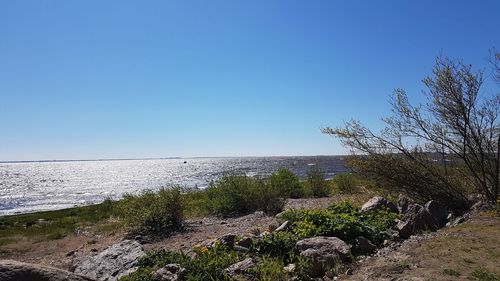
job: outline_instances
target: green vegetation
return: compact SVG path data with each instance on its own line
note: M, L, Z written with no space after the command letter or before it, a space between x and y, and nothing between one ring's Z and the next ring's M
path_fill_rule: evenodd
M138 195L134 195L126 194L122 200L117 203L118 212L121 219L129 229L131 234L137 234L159 236L166 236L175 231L181 230L183 226L183 200L181 196L181 192L179 188L173 188L169 189L162 189L157 192L149 191L145 191Z
M295 257L294 250L295 245L298 240L298 236L293 233L286 231L282 232L277 232L269 234L264 236L260 239L256 241L252 248L252 252L258 255L263 256L268 256L280 259L284 263L288 263L292 262Z
M281 219L290 221L292 228L292 232L296 234L300 239L316 236L335 236L349 243L358 236L362 236L380 245L389 235L386 231L393 226L398 215L385 210L381 210L376 212L364 213L350 203L345 201L331 206L326 210L291 210L281 214Z
M359 188L359 179L356 175L348 173L342 173L344 174L339 174L334 176L331 181L333 188L334 191L339 194L351 194L356 192Z
M231 175L233 176L226 176L213 183L205 190L200 203L205 209L206 213L222 216L234 216L246 214L259 210L272 214L276 213L281 211L285 203L279 191L273 188L262 179L245 176Z
M283 262L280 259L272 258L264 256L261 261L251 272L255 276L255 280L268 281L282 281L289 280L287 272L285 272L283 268L284 266Z
M314 167L307 172L307 176L305 184L306 184L306 189L310 192L305 192L306 194L309 193L314 197L324 197L328 196L330 192L330 188L327 181L326 182L325 177L322 171L316 167Z
M279 171L273 174L269 177L268 181L273 190L277 190L282 197L293 198L299 198L304 196L304 188L300 183L299 178L288 169L280 169Z
M120 281L153 281L152 273L156 270L168 264L175 263L186 269L186 276L184 280L190 281L207 280L232 280L227 274L224 269L237 262L243 259L243 256L229 250L222 245L217 245L212 249L202 247L195 249L196 255L194 258L180 252L171 252L163 249L159 250L154 250L150 252L145 256L139 260L139 270L131 274L120 279Z
M41 212L30 214L17 215L0 217L0 245L12 241L13 237L22 236L39 240L50 240L62 238L68 234L74 232L77 228L101 223L106 221L115 215L114 208L114 202L109 199L100 204L81 207L70 208L61 210Z

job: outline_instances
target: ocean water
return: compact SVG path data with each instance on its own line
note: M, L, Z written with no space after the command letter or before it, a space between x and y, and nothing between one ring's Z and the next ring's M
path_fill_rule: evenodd
M52 210L101 202L107 198L119 199L124 193L136 193L146 189L157 189L177 185L204 188L212 181L228 174L243 174L251 176L266 176L281 168L288 168L303 179L311 167L315 166L321 169L327 177L331 177L337 173L347 172L342 156L311 156L309 157L250 157L228 158L188 158L137 160L107 160L91 161L0 163L0 215L5 215L46 210Z

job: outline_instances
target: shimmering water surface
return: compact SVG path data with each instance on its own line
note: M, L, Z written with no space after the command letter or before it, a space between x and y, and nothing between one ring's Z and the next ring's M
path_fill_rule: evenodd
M63 208L100 202L107 198L119 198L125 193L135 193L145 189L157 189L174 185L180 185L190 187L206 187L210 181L215 180L226 174L244 174L252 176L266 176L281 168L288 168L302 178L312 166L317 166L329 177L346 171L344 164L343 157L335 156L312 156L310 157L255 157L233 158L192 158L170 159L138 160L75 161L63 162L0 163L0 215L59 209Z

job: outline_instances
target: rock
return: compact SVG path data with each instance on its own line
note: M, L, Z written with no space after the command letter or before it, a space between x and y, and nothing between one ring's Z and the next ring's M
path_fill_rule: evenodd
M340 239L335 237L328 237L318 236L297 241L296 248L300 256L311 258L312 262L312 274L315 277L323 276L328 268L332 268L337 263L344 261L351 261L350 248L346 243Z
M407 221L401 221L397 224L396 228L398 232L400 238L405 239L409 238L414 233L413 228L413 226Z
M465 222L466 218L463 216L459 217L458 217L453 221L451 222L449 226L456 226L464 222Z
M163 267L157 270L153 273L153 280L158 281L176 281L181 280L185 276L186 270L183 268L178 264L168 264Z
M225 269L225 270L231 277L235 278L239 275L243 274L249 269L256 265L252 259L253 258L247 258L244 260L239 262L232 265Z
M294 264L289 264L283 268L284 271L289 273L293 273L295 271L296 267L296 265Z
M58 269L50 267L38 265L15 261L9 260L0 260L0 280L5 281L93 281L93 279L77 274L71 272Z
M209 239L201 243L200 245L206 247L210 249L214 248L216 244L223 245L227 246L229 249L233 249L235 242L236 235L232 234L225 234L225 235L218 237L220 238L213 239Z
M354 253L366 255L367 254L371 254L377 250L377 246L375 245L369 240L362 236L359 236L353 240L353 242L352 249Z
M400 214L403 214L407 212L408 207L414 204L415 204L415 202L407 196L400 194L398 198L398 210Z
M391 202L382 197L378 196L375 196L365 203L361 208L361 212L366 212L375 211L380 209L385 208L392 212L398 213L398 208Z
M237 242L236 243L237 246L246 247L244 248L249 248L253 245L253 241L252 238L248 237L244 237Z
M229 249L233 248L235 241L236 235L234 234L226 234L218 238L217 239L216 241L221 244L226 245Z
M136 270L135 267L139 258L145 254L141 245L137 241L125 240L113 245L96 255L88 257L77 257L73 260L74 272L97 280L110 281L115 280Z
M233 248L234 251L244 252L245 253L250 251L249 248L244 247L236 245L234 245Z
M472 213L477 213L490 210L494 208L495 207L491 204L484 201L479 201L472 205L469 211Z
M404 239L409 237L414 234L419 233L426 230L433 231L437 230L440 226L439 222L435 219L427 209L422 206L418 204L415 204L408 206L406 211L403 215L403 221L398 223L396 227L400 237Z
M274 232L278 232L283 231L287 229L289 225L289 221L286 221L284 222L278 227L274 230Z
M446 224L447 220L448 211L444 205L434 200L430 200L432 201L427 202L425 206L425 208L432 216L437 222L440 228Z
M257 236L260 238L270 235L270 232L266 231L264 231Z

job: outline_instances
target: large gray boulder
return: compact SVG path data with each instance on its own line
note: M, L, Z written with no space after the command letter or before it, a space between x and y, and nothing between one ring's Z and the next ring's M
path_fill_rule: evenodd
M10 260L0 260L0 280L3 281L93 281L93 279L70 272L50 267L27 263Z
M136 241L128 240L121 241L123 242L112 245L100 253L94 256L80 257L76 257L73 261L74 272L97 280L108 281L113 281L136 270L137 260L145 254L141 244Z
M368 201L361 207L361 211L363 212L367 212L379 210L383 208L387 209L392 212L398 213L398 208L391 202L380 196L375 196Z
M345 261L350 261L351 257L349 245L339 238L333 237L328 237L319 236L305 239L297 241L296 248L300 256L307 257L311 259L313 263L312 266L312 274L315 276L322 276L328 268L332 268L336 264Z
M403 215L403 221L398 223L397 228L400 238L407 238L412 235L424 231L435 231L439 228L440 224L439 223L426 208L418 204L413 204L408 207L406 211Z

